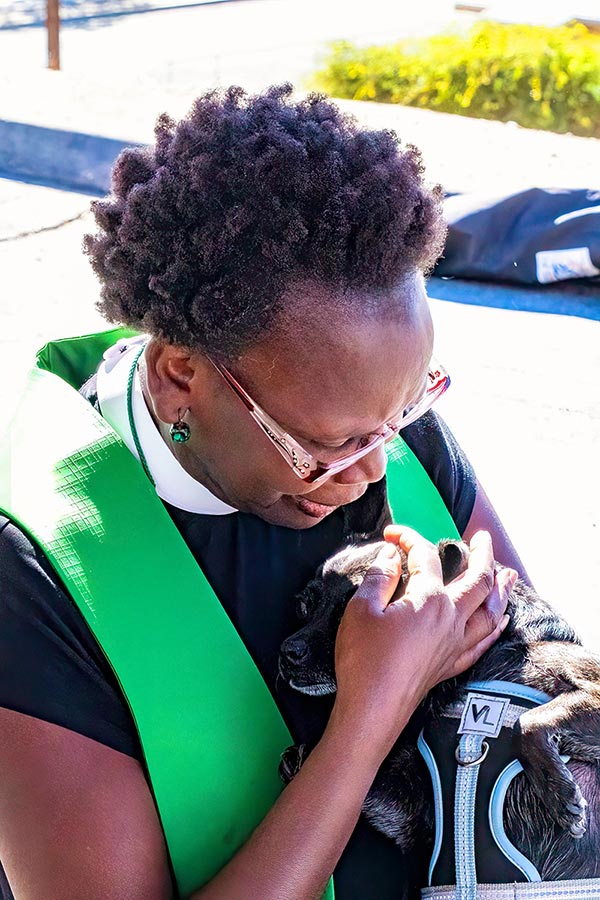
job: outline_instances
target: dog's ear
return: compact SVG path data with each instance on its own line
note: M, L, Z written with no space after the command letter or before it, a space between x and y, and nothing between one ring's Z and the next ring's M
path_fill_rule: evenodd
M344 537L345 541L361 542L366 540L381 539L384 527L392 522L391 512L387 498L386 480L385 476L379 481L370 485L365 493L359 499L344 507Z
M447 540L443 540L438 543L438 550L442 567L443 580L444 584L448 584L467 569L469 555L467 546L463 541Z

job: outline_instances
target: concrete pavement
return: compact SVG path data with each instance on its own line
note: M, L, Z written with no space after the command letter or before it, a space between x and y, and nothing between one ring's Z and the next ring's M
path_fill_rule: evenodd
M78 172L78 153L64 153L65 131L123 141L148 142L153 139L153 126L160 111L178 118L186 114L200 91L237 82L252 91L289 79L301 90L320 63L328 42L342 37L367 42L431 33L454 23L461 28L470 18L458 18L451 0L434 0L411 6L385 0L372 0L366 16L364 5L356 0L239 0L232 2L95 21L91 19L87 26L62 28L62 72L45 70L45 33L42 27L0 32L0 119L55 130L56 166L62 161L65 177ZM506 191L535 186L600 188L600 141L521 129L513 126L388 105L344 102L344 106L372 127L393 127L402 138L422 148L430 177L452 191ZM46 152L49 134L14 133L11 151L13 163L21 146L29 179L37 156ZM0 135L0 171L4 144Z
M66 144L63 132L126 141L151 142L156 117L164 111L177 118L186 114L198 93L237 82L252 91L289 79L301 90L318 66L330 41L345 38L363 43L388 41L468 25L474 16L455 12L453 0L428 0L411 6L388 0L371 0L367 12L361 0L237 0L229 2L151 12L64 25L61 33L62 71L53 73L46 68L45 30L42 26L0 31L0 120L20 124L22 133L14 136L14 147L7 149L7 132L0 134L0 150L15 155L19 142L29 154L23 177L33 178L31 160L46 149L53 135L33 128L55 131L56 169L63 157L65 171L81 165ZM452 191L502 191L530 186L600 187L598 172L600 141L526 130L514 126L380 104L346 102L342 104L371 127L394 127L402 139L416 143L423 151L429 176ZM0 24L12 15L40 12L44 0L0 0ZM133 10L162 0L101 0L102 8ZM64 14L101 8L99 0L63 0ZM5 174L16 170L9 158Z
M289 79L301 88L318 66L328 41L341 37L368 42L424 34L470 20L468 16L458 19L451 0L433 0L410 9L388 0L372 0L367 17L361 2L336 0L239 0L232 2L99 20L91 18L85 26L62 28L62 72L49 72L45 67L45 30L39 27L0 31L0 175L96 193L107 190L110 162L124 142L151 142L156 115L165 111L177 118L186 114L199 91L238 82L253 91ZM344 101L342 105L370 127L393 127L403 139L422 148L429 177L452 191L506 192L532 186L599 188L600 141L526 130L513 126L394 106ZM0 10L24 9L10 0L0 0ZM125 0L127 10L143 0ZM33 0L24 7L36 9L40 0ZM93 8L96 0L75 5Z

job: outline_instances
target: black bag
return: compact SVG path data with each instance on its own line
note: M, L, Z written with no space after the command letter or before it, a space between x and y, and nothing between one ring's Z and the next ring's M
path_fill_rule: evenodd
M534 188L508 196L491 198L467 194L450 196L444 201L449 232L444 254L437 264L434 275L442 277L450 276L483 280L498 280L525 283L548 283L577 278L595 279L600 275L600 191L582 190L556 190Z

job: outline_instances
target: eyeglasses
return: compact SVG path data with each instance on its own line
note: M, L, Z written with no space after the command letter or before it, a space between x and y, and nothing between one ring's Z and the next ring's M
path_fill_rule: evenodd
M419 400L407 408L398 422L385 423L378 432L369 434L357 439L359 446L350 452L328 463L320 460L306 450L252 399L225 366L208 357L213 366L243 403L252 417L271 441L298 477L307 483L314 484L322 482L339 472L349 467L381 445L395 438L401 430L425 413L450 385L450 377L443 367L433 360L427 375L427 382L425 390Z

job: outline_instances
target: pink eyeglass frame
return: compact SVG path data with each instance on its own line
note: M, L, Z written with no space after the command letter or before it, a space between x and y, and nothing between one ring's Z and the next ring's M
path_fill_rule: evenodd
M298 477L304 481L313 484L318 483L349 467L381 445L395 438L400 430L413 422L431 408L432 404L450 387L450 377L444 368L433 359L427 376L427 387L422 397L404 413L402 419L398 422L384 424L381 433L374 434L367 444L355 451L328 463L320 461L300 444L288 433L263 409L253 400L225 366L208 357L213 366L244 405L250 414Z

